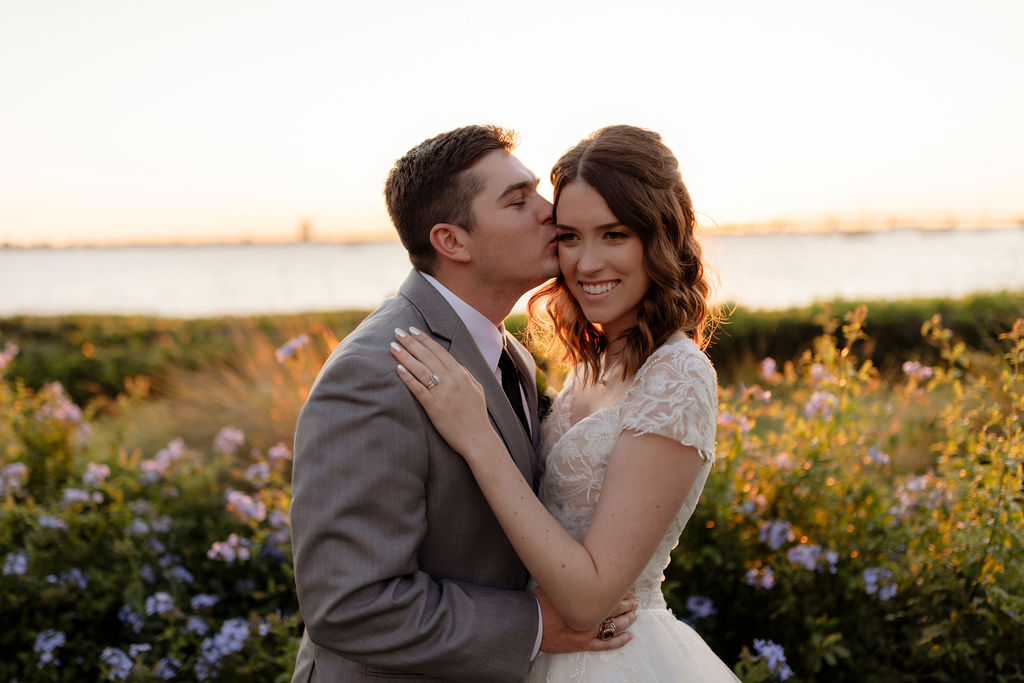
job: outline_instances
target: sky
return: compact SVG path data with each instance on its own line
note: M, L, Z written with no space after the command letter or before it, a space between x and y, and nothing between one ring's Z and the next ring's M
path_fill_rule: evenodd
M675 152L696 205L707 225L774 224L803 217L946 216L996 221L1024 217L1024 40L1024 4L1018 0L965 2L902 0L835 2L778 0L571 2L519 0L511 4L453 0L379 2L216 0L37 0L0 0L0 244L65 244L293 238L304 220L321 239L391 235L381 191L392 161L426 137L467 123L497 123L520 131L519 155L544 181L555 158L585 135L606 124L629 123L658 130Z

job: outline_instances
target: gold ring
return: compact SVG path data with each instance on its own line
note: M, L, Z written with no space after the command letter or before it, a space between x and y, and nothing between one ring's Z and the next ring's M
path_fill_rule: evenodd
M616 634L617 630L614 621L609 618L602 621L599 628L598 638L602 640L611 640Z
M441 383L441 378L437 374L431 373L430 378L430 382L425 386L428 390Z

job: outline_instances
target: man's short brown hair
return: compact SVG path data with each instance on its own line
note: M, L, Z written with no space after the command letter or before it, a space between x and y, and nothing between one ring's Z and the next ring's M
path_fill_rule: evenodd
M515 132L491 125L470 125L441 134L420 143L395 162L387 177L384 193L388 212L414 267L428 273L433 273L436 265L436 253L430 242L430 231L436 223L451 223L471 231L475 221L471 207L472 200L482 190L483 180L467 170L487 153L500 149L511 152L516 146Z

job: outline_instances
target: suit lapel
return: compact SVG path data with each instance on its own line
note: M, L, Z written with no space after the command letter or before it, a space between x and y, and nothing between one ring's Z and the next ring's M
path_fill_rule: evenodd
M500 383L480 352L474 340L456 313L435 288L414 270L400 289L400 294L406 297L420 312L431 333L442 345L447 347L454 358L471 372L483 388L489 416L524 478L533 485L536 473L534 448L506 397ZM536 414L536 392L534 388L534 404L531 408L535 420ZM513 357L522 374L522 358Z

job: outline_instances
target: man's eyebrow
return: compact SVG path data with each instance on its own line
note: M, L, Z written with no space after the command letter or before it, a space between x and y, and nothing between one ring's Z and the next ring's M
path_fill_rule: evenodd
M539 178L534 177L529 180L525 180L511 184L499 195L498 200L499 202L510 195L521 190L534 188L539 185Z

